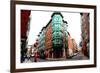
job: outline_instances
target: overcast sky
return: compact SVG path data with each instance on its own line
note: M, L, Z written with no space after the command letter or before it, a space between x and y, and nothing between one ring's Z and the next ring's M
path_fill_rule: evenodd
M28 38L28 45L30 45L34 44L37 38L37 36L41 30L42 28L42 27L46 26L49 21L51 18L51 16L53 12L39 11L31 11L31 17L30 26L30 30ZM64 18L63 19L68 22L68 30L72 38L74 38L78 45L79 43L81 38L80 33L81 35L81 19L80 21L81 17L80 19L80 13L73 13L69 12L71 13L65 12L61 12Z

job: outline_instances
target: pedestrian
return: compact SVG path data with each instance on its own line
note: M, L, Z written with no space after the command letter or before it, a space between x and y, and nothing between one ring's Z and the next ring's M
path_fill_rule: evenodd
M27 59L30 60L31 54L31 49L29 47L27 50Z
M48 59L48 51L45 51L45 59Z
M37 62L38 58L38 56L37 52L35 52L34 57L34 62Z

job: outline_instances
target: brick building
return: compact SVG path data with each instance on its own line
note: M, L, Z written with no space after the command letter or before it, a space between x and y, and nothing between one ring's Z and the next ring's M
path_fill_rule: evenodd
M29 33L30 27L30 18L31 20L30 15L31 11L29 10L21 10L21 62L25 61L24 60L24 57L27 50L26 46L27 48L26 44L27 46L28 41L28 39L27 41Z
M81 35L82 39L81 43L82 49L83 54L88 57L89 57L89 51L90 37L90 30L89 32L90 28L89 29L90 24L89 13L81 13L81 28L82 34Z
M39 55L43 55L43 53L46 57L46 59L57 59L61 58L66 59L70 54L70 52L72 51L73 54L75 49L76 50L75 46L76 48L76 43L74 39L70 38L71 36L69 34L67 28L68 30L68 26L66 21L62 19L64 18L63 17L61 13L59 12L54 12L52 15L50 20L46 26L42 28L42 29L38 36L39 43L38 47L39 51L41 54ZM40 49L42 50L42 53L41 53ZM71 51L69 51L70 49L71 49ZM44 32L43 30L44 28ZM41 45L42 43L42 47ZM43 46L44 44L44 48ZM74 48L73 46L74 44Z
M52 24L51 19L46 26L46 28L45 32L46 30L45 35L45 53L46 53L48 58L52 58L53 54L52 43Z

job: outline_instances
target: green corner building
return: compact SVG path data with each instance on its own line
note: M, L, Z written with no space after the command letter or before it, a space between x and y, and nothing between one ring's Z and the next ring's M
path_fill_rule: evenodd
M54 58L64 57L62 56L66 55L65 50L66 49L67 49L68 44L67 39L68 41L68 37L67 26L68 26L66 21L63 20L63 17L61 13L59 12L54 12L52 15L52 39L53 43L51 44L53 44L53 48Z

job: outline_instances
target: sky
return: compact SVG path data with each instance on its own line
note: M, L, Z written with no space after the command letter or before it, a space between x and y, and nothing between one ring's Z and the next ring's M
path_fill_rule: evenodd
M50 21L52 13L54 12L52 11L47 12L49 11L31 11L31 16L30 25L30 29L28 39L28 45L30 45L34 44L36 40L38 37L37 36L41 30L42 28L42 27L46 26L49 21ZM70 33L71 37L75 39L76 43L79 44L81 38L80 33L81 35L81 22L80 13L73 13L69 12L71 13L67 12L61 12L61 14L62 14L64 18L63 19L68 22L68 32Z

